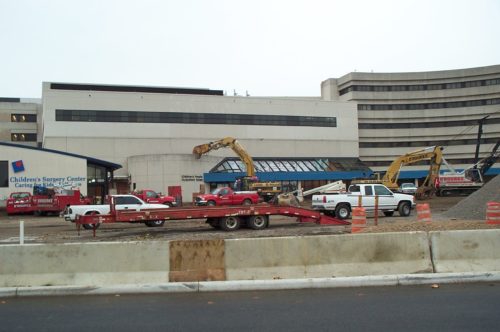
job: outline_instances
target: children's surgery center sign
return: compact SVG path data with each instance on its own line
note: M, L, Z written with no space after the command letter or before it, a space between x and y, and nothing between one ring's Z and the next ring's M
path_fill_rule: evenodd
M46 187L82 187L86 182L86 177L78 176L54 177L48 177L44 176L40 177L14 176L9 177L9 187L22 188L33 188L34 185L40 185Z
M20 174L17 176L13 176L9 177L9 187L20 188L32 188L36 185L40 185L46 187L57 187L62 188L75 187L79 188L83 186L86 182L87 177L83 176L69 176L61 177L39 176L29 177L31 176L23 176L25 170L25 166L23 160L12 161L12 169L14 172L14 174Z

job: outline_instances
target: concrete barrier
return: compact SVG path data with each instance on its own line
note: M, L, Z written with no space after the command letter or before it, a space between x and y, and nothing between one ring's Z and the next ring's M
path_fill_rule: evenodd
M467 272L500 271L500 229L492 229L490 230L445 231L437 232L430 232L430 238L432 249L432 257L435 268L435 272L440 273Z
M226 253L225 257L226 275L227 280L277 279L334 277L353 276L422 273L432 272L432 267L427 236L425 232L413 232L409 233L392 233L320 236L272 238L240 239L226 240Z
M151 241L147 242L123 242L60 244L5 245L0 246L0 287L42 286L61 285L103 285L133 283L161 283L168 282L169 260L169 242Z

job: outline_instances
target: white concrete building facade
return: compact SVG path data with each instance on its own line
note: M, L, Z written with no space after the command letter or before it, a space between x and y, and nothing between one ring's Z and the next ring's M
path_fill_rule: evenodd
M198 191L203 174L224 157L236 155L229 149L214 150L210 155L218 157L210 166L203 159L197 161L191 154L194 146L230 136L236 137L253 157L358 157L358 141L356 104L349 102L334 102L308 98L278 98L228 97L211 90L192 91L179 88L173 93L165 88L95 85L51 83L43 83L43 147L86 155L119 164L124 167L115 173L115 178L127 179L131 188L146 188L166 192L168 186L183 185L184 200L190 200L192 192Z

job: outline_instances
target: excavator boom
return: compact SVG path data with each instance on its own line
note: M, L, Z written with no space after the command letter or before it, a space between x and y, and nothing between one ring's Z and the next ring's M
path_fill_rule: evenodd
M219 140L196 146L193 149L193 153L198 160L202 155L214 150L222 148L230 147L239 157L245 165L246 167L247 176L251 177L255 175L255 170L252 157L248 154L244 148L235 138L231 137L226 137Z

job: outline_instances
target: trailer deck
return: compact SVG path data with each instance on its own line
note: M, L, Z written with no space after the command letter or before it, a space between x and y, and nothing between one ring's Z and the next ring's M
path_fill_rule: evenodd
M297 217L297 222L313 222L322 225L350 225L350 222L325 215L317 211L305 208L292 206L280 206L265 204L234 206L194 207L183 207L159 209L137 211L125 210L115 210L113 199L110 205L110 213L106 215L90 214L92 215L78 215L75 222L79 233L80 226L85 224L93 226L94 235L96 230L102 223L115 223L119 222L136 223L141 223L162 222L156 226L162 226L164 221L175 220L206 219L209 224L215 228L219 228L226 231L233 231L239 229L241 225L245 224L250 228L257 230L267 228L269 221L269 216L274 215L278 215L292 217Z

